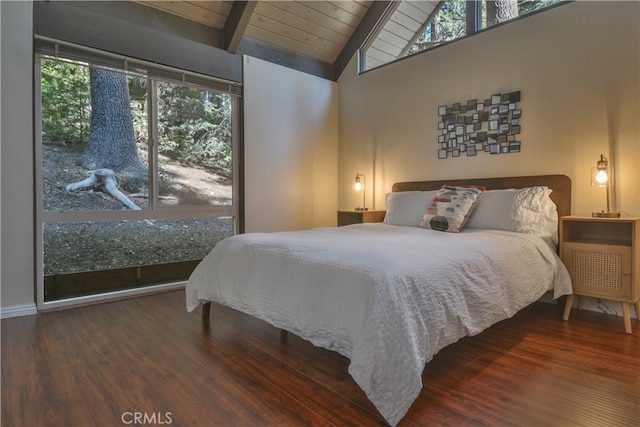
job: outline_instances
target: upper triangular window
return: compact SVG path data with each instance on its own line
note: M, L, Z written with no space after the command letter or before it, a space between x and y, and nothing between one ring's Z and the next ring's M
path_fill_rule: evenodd
M524 15L567 1L567 0L481 0L467 1L462 0L440 1L419 1L402 0L392 2L380 24L374 30L360 52L360 71L363 72L431 48L471 35L497 24L515 19Z

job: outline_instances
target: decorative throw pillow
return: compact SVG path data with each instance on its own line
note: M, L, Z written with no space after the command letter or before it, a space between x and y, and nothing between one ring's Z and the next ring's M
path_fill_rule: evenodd
M465 225L479 197L485 189L482 187L461 187L443 186L436 194L430 206L427 208L420 226L426 228L440 231L455 232L459 232Z

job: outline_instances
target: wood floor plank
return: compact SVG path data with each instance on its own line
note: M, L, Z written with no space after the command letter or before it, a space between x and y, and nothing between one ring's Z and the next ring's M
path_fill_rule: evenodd
M349 360L334 352L319 348L290 333L283 339L281 331L256 318L213 304L210 323L203 325L199 312L186 313L184 291L176 291L145 297L18 318L2 320L1 364L1 426L109 426L125 424L127 414L138 412L166 424L168 415L173 425L246 426L370 426L386 424L348 373ZM504 425L523 426L627 426L640 424L640 326L634 319L632 335L624 333L623 319L613 316L575 310L569 321L562 321L562 306L537 303L474 337L467 337L442 350L426 365L422 378L425 386L399 427Z
M336 394L327 386L316 382L303 373L292 368L285 364L265 355L254 355L256 356L243 358L241 362L257 373L258 377L264 379L283 392L329 421L331 425L352 425L354 421L367 425L373 426L380 423L380 417L373 407L363 408L353 401L346 398L336 399Z
M280 339L280 331L260 320L243 315L239 315L230 325L226 321L231 319L220 319L215 322L215 329L227 329L231 333L236 333L242 325L237 322L241 319L253 326L242 330L246 335L245 339L276 360L299 371L313 380L329 388L339 395L370 412L377 413L376 409L363 392L348 373L349 359L335 352L319 348L293 334L288 334L286 341Z

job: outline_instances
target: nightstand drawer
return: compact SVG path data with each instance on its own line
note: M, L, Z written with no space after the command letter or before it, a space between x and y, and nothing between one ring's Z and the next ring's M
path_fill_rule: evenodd
M580 295L627 300L632 301L631 273L632 269L632 248L628 246L608 245L584 243L566 242L562 246L562 252L561 257L567 268L572 280L573 292Z

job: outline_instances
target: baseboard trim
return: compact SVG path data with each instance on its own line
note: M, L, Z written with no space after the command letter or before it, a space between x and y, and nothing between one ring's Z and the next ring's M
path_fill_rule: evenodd
M35 303L29 303L31 304L13 305L15 306L4 307L0 309L0 319L4 319L24 316L33 315L37 314L37 308Z

